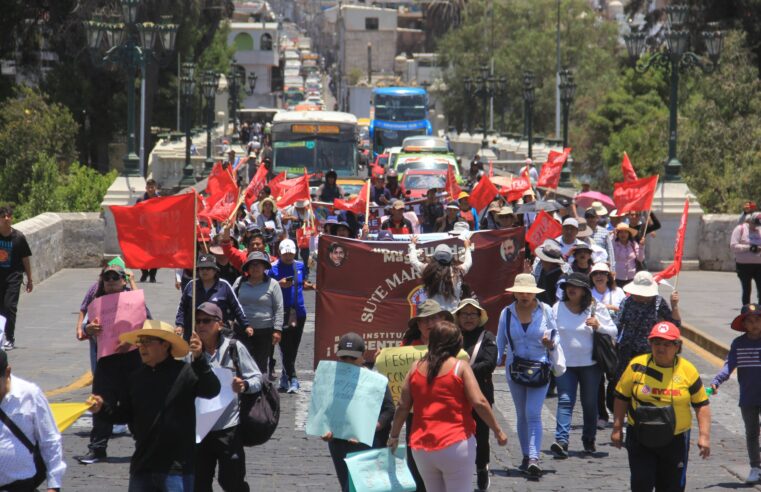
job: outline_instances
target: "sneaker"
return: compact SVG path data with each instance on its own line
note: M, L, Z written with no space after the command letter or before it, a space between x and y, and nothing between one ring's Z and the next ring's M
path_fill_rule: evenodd
M529 476L537 478L541 477L543 472L542 468L538 464L538 459L531 459L527 468L527 472Z
M526 473L528 468L529 462L529 457L527 456L523 456L521 464L518 468L521 472Z
M608 424L608 420L603 419L599 419L597 422L597 429L599 430L605 430Z
M123 424L114 424L112 427L112 434L115 435L120 435L125 434L129 431L127 425Z
M3 349L6 350L6 351L15 349L15 343L12 341L10 341L6 340L3 344Z
M595 441L593 440L586 440L582 440L584 452L588 454L591 454L596 452Z
M479 491L484 491L488 489L490 484L490 479L488 465L485 467L477 470L477 487Z
M92 464L104 461L108 458L105 450L89 450L87 454L82 456L75 456L74 458L78 461L83 464Z
M283 372L282 372L280 377L280 381L278 390L281 391L288 391L289 389L289 381L287 375Z
M568 443L561 443L556 441L551 445L550 449L554 454L556 458L560 459L564 459L568 458Z
M759 482L761 479L761 468L757 467L752 467L750 470L749 474L745 481L747 483L752 483Z
M298 381L295 377L291 379L289 388L288 388L287 392L291 394L299 392L300 386Z
M139 280L141 283L145 282L148 277L148 275L146 274L142 274Z

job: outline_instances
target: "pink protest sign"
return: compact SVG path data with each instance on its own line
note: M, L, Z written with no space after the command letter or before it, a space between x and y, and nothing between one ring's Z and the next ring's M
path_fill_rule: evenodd
M102 328L102 332L97 338L98 359L114 354L119 343L119 335L140 328L146 319L146 310L143 290L137 290L106 295L95 299L88 305L88 319L92 321L98 319Z

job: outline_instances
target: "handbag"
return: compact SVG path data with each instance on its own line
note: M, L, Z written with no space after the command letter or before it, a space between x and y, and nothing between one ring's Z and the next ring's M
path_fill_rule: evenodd
M614 377L618 364L618 356L613 338L610 336L599 332L599 330L594 330L593 335L593 341L592 358L599 366L605 375L609 380ZM597 305L597 301L593 300L591 316L594 317Z
M239 407L239 419L238 430L243 446L248 447L263 444L269 440L276 430L279 423L280 409L280 399L276 387L266 378L262 378L262 390L255 394L243 393L238 393ZM237 344L235 340L230 340L228 352L235 367L236 374L242 378Z
M40 451L39 444L33 443L2 409L0 409L0 420L30 452L33 456L35 468L35 475L30 478L14 482L5 486L0 486L4 490L11 491L34 490L44 482L47 476L47 468Z
M673 407L673 391L668 392L671 396L671 400L667 406L657 406L645 403L637 399L634 392L632 392L633 399L638 402L638 406L630 413L634 421L633 431L638 442L642 445L649 448L659 448L667 445L673 440L676 421L675 411ZM673 377L671 384L673 390ZM642 379L639 384L643 384Z
M513 354L513 360L508 367L508 372L512 381L518 384L529 387L540 387L549 383L550 364L546 362L527 359L517 356L510 333L511 315L508 309L507 324L506 331L510 347Z

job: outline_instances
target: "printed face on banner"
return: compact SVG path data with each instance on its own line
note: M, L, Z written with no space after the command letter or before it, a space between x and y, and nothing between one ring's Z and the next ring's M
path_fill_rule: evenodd
M321 286L317 293L315 343L315 364L324 359L334 359L340 335L352 330L364 337L368 357L373 357L377 349L400 346L409 319L417 314L417 308L427 297L422 284L421 273L409 261L407 243L402 240L382 243L345 238L331 237L331 241L319 241L317 282ZM463 280L488 311L490 320L486 327L495 333L499 313L512 298L504 290L522 270L525 232L523 228L475 232L471 237L473 265ZM432 257L435 247L442 243L450 246L459 258L464 252L462 239L455 237L418 243L421 260Z

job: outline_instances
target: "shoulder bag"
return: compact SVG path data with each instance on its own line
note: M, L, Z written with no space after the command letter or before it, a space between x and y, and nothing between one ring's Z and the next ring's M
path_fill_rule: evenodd
M510 329L512 314L508 308L507 313L507 322L506 331L510 347L513 354L513 360L508 367L509 374L512 381L518 384L529 387L540 387L549 383L550 364L546 362L527 359L517 356L513 342L510 333Z
M610 380L614 377L618 364L618 355L616 350L615 343L612 337L603 333L599 333L599 329L593 331L593 340L592 359L597 362L606 377ZM597 303L593 298L591 317L595 317Z
M47 476L47 472L46 465L43 459L40 451L39 444L32 442L10 418L1 408L0 411L0 420L32 454L36 472L34 476L30 478L14 482L5 486L0 486L0 489L10 491L16 491L34 490L44 482Z
M634 390L632 392L632 397L638 404L636 408L630 412L634 423L633 431L637 441L642 445L648 448L658 448L666 446L673 440L676 421L675 411L673 405L673 394L670 390L671 400L667 406L656 406L652 404L647 404L636 398ZM671 388L673 391L673 367L672 374ZM643 386L644 373L639 383ZM650 357L646 363L646 367L649 366Z

